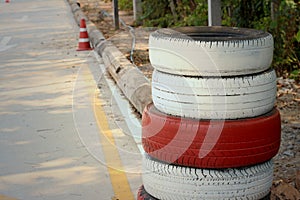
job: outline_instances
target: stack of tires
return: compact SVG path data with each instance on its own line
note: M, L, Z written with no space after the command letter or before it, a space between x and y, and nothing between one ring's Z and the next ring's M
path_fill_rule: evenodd
M272 158L277 154L280 145L281 125L279 111L274 107L276 96L276 74L270 67L273 56L273 38L269 33L251 29L224 27L183 27L172 29L160 29L151 34L149 40L149 55L151 63L155 69L152 76L152 90L153 104L148 105L145 109L142 118L142 144L146 153L143 159L143 184L138 193L138 200L151 199L169 200L214 199L242 199L253 200L267 198L272 184L273 176L273 167Z

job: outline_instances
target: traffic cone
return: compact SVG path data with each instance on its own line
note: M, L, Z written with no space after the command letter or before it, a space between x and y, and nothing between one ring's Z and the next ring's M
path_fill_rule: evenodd
M77 51L92 50L92 47L91 49L88 33L87 31L85 19L81 19L80 26L80 31L79 42Z

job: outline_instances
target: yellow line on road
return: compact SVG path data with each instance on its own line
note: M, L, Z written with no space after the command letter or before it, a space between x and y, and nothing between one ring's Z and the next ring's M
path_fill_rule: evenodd
M119 154L118 150L115 148L117 147L113 136L112 130L110 129L107 117L102 107L100 97L100 93L99 88L95 89L95 83L91 84L93 81L88 84L92 85L88 87L92 89L90 93L92 100L93 107L95 116L100 132L99 131L101 145L105 158L107 167L110 177L115 196L112 200L133 200L135 199L130 187L126 174L124 171L122 163ZM94 80L90 70L86 69L84 74L86 83L89 80Z
M17 199L5 196L0 194L0 200L17 200Z

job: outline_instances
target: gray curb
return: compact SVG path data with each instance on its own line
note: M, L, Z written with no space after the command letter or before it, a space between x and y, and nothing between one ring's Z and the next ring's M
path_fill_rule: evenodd
M146 105L152 102L151 91L151 85L149 81L143 74L143 73L132 64L129 61L121 52L118 48L114 46L111 42L106 40L102 33L97 28L94 23L90 22L81 10L79 6L77 5L76 0L68 0L75 19L79 26L81 19L85 19L88 32L90 40L93 46L95 51L102 57L105 65L108 69L109 72L119 87L126 97L141 115Z

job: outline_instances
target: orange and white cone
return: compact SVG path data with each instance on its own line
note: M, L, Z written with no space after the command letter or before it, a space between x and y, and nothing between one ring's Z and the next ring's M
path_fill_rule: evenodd
M80 26L80 31L79 42L77 51L92 50L92 47L91 49L88 33L87 31L85 19L81 19Z

